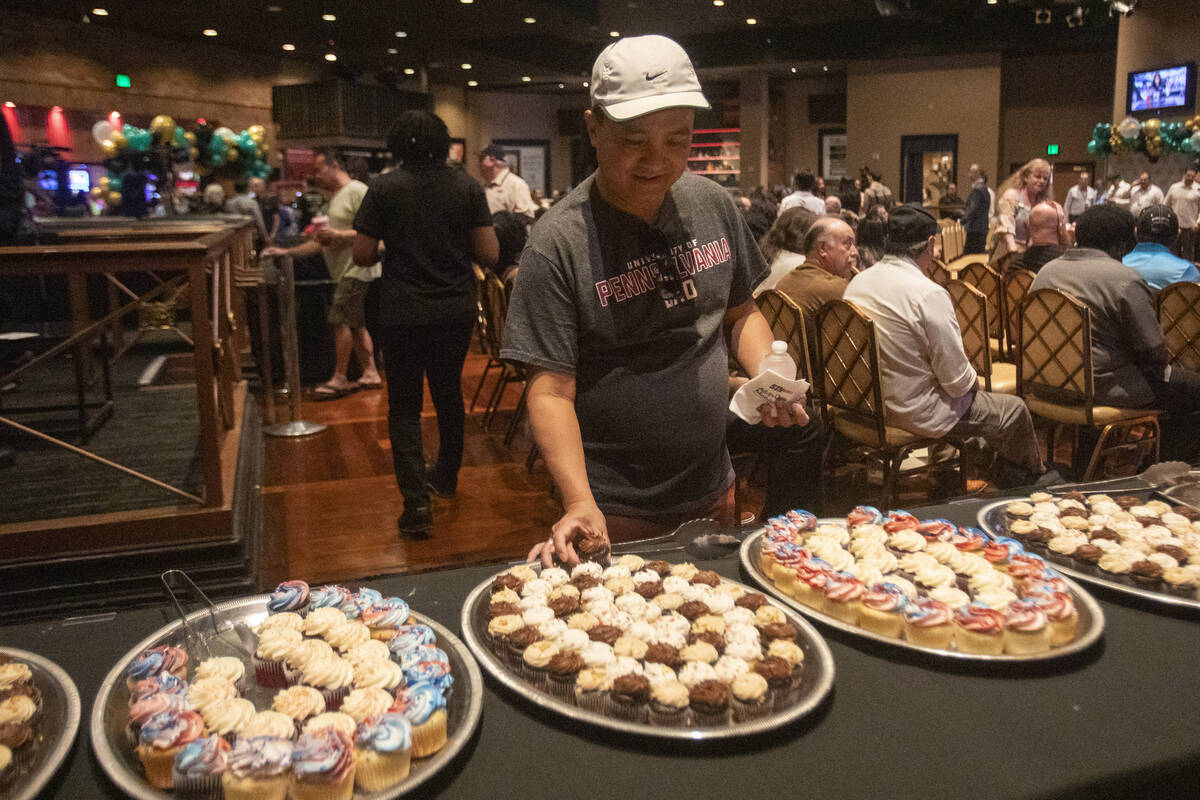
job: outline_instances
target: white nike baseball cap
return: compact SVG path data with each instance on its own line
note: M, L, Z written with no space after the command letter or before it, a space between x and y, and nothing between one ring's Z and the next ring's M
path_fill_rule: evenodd
M621 39L605 48L594 63L590 88L592 106L601 108L612 120L623 121L664 109L678 107L711 108L703 94L691 61L681 46L669 38L657 34Z

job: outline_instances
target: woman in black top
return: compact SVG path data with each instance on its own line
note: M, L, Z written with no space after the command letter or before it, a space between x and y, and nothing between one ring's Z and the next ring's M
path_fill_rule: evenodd
M401 115L389 137L389 147L399 166L372 182L355 219L354 261L365 266L379 259L379 242L384 244L379 295L378 326L387 374L390 436L395 473L405 504L398 525L401 533L423 533L433 527L428 493L453 496L462 459L464 413L460 378L477 312L472 262L488 270L496 263L499 250L483 188L462 170L446 165L450 141L445 122L428 111L408 111ZM427 476L422 448L420 416L423 378L427 378L437 417L440 443L437 462Z

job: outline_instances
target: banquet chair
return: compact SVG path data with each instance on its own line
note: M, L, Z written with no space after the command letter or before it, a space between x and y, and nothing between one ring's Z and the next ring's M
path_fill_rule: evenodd
M1013 269L1004 274L1001 279L1000 312L1004 321L1004 346L1006 359L1015 365L1018 335L1017 330L1020 319L1019 313L1022 300L1027 293L1035 277L1033 271L1022 269Z
M785 294L775 289L771 289L762 293L755 301L771 329L775 340L785 341L788 345L788 354L797 366L797 377L804 379L813 384L813 355L812 346L809 340L809 328L803 311ZM811 392L814 402L819 402L819 392L814 384Z
M508 304L508 296L503 282L495 274L487 274L485 281L485 305L488 310L488 348L495 356L500 372L485 409L483 420L483 428L486 432L491 426L508 387L515 383L523 383L524 387L503 440L506 447L510 444L524 415L528 385L524 371L520 364L500 359L499 354Z
M948 445L957 456L960 493L966 493L965 453L958 442L950 438L928 438L887 424L885 416L884 391L875 329L872 321L850 302L841 299L828 301L817 313L819 378L830 427L864 455L864 461L879 463L883 473L880 502L885 505L894 502L900 475L933 469L944 464L944 459L935 462L933 458L913 469L902 470L903 462L916 450L927 448L933 453L943 452ZM832 439L822 458L823 473L828 474L827 467L832 444Z
M999 312L1001 299L1001 286L999 274L988 265L972 262L959 271L957 278L979 289L987 299L988 307L988 333L993 354L1000 354L1003 336L1003 329Z
M1156 299L1157 316L1162 329L1169 362L1194 371L1200 370L1200 284L1189 282L1176 282L1168 285L1161 290Z
M488 357L472 397L468 413L473 413L489 372L493 369L502 365L499 356L499 344L498 340L494 342L490 335L488 289L487 277L484 271L477 265L473 264L475 281L477 293L476 302L477 315L476 324L476 334L479 338L481 349Z
M929 278L939 285L944 286L952 280L953 276L946 263L940 259L935 259L929 273Z
M979 388L985 391L1012 394L1016 394L1016 368L1014 364L993 361L987 335L989 307L984 294L971 285L959 280L953 280L946 287L955 309L965 352L972 366L978 374Z
M1059 423L1074 426L1077 446L1079 428L1085 427L1098 432L1098 438L1079 480L1086 482L1096 479L1102 467L1117 458L1129 458L1131 463L1121 470L1129 474L1136 472L1149 455L1152 462L1158 459L1160 434L1158 416L1161 412L1154 409L1131 409L1097 405L1095 401L1090 310L1083 302L1065 292L1054 289L1041 289L1029 292L1021 302L1017 372L1018 394L1024 399L1033 414L1051 422L1048 453L1052 456L1055 450L1055 431ZM1077 468L1083 461L1078 446L1072 449Z

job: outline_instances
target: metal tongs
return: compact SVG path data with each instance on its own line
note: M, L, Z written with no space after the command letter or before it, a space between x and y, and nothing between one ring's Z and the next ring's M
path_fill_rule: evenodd
M165 590L177 610L185 637L185 647L191 659L199 661L214 657L214 646L227 648L226 654L231 653L245 659L250 659L257 644L257 638L253 631L242 621L221 620L214 604L208 597L184 571L172 568L159 575ZM190 621L177 593L177 582L183 582L193 595L193 601L207 607L209 621L212 628L212 633L198 631Z

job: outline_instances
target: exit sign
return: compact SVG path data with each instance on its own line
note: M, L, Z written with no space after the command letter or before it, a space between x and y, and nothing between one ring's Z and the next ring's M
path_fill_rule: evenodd
M124 74L117 74L115 77L115 83L118 88L131 88L131 80L129 76Z
M1047 155L1054 156L1058 155L1060 149L1058 144L1049 144L1046 148Z

